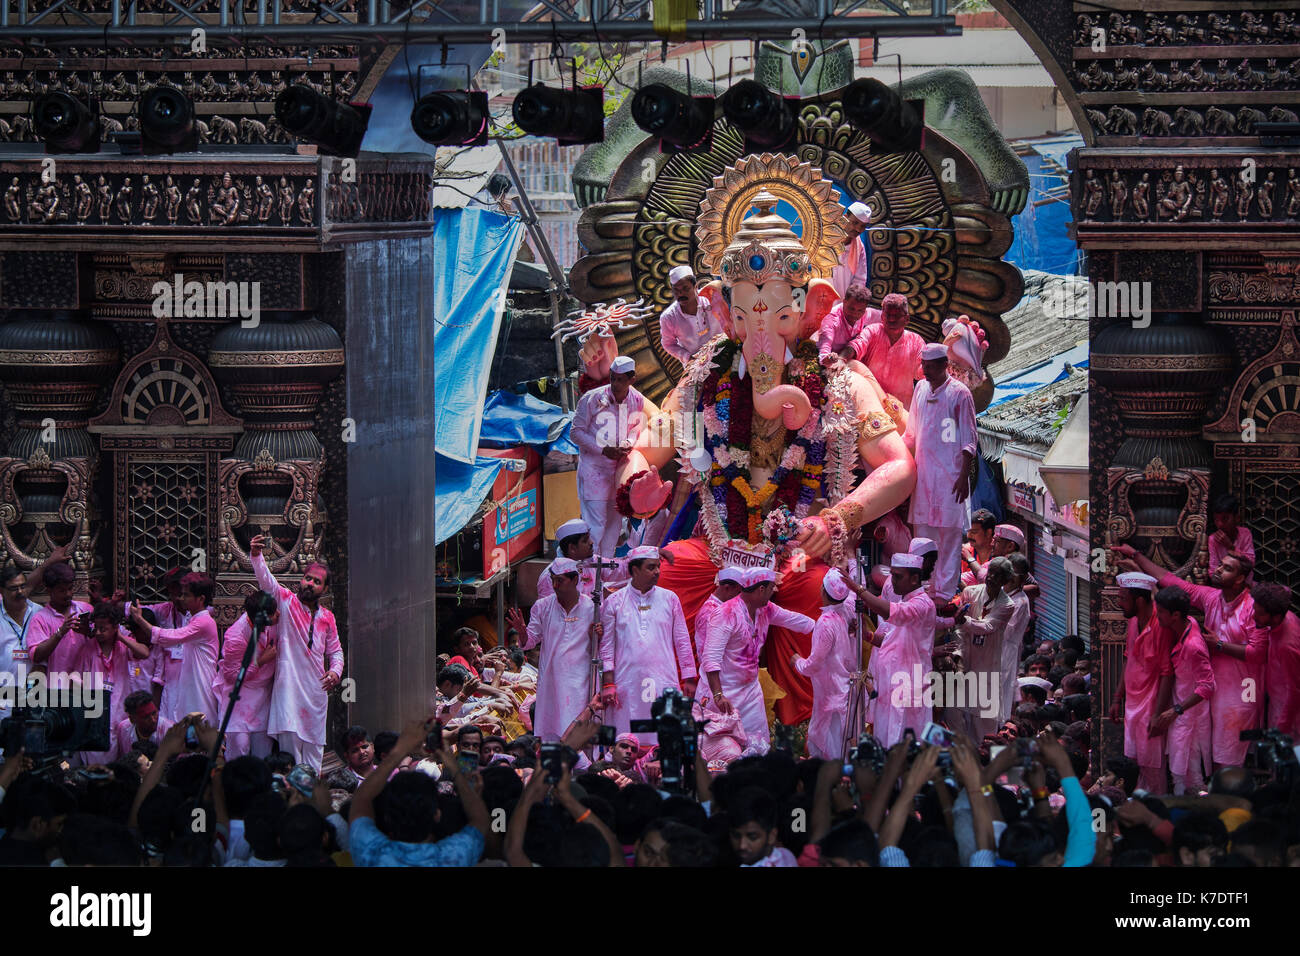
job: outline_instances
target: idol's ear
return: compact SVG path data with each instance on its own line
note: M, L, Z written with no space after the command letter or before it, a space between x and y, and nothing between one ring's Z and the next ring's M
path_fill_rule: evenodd
M829 280L817 278L810 281L806 288L803 319L801 325L801 337L805 339L813 339L817 334L822 320L840 299L833 285Z

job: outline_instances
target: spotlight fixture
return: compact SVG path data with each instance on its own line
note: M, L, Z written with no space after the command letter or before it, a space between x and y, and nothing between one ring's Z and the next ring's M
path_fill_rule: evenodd
M155 86L145 92L138 105L142 152L148 155L181 152L191 152L197 150L197 132L193 105L187 96L178 89L168 86Z
M549 87L542 84L533 84L521 91L514 100L512 111L515 123L528 134L555 138L561 145L575 145L604 142L603 87L597 86L569 90Z
M864 78L854 81L846 87L841 97L845 114L851 123L866 132L880 152L889 153L919 150L922 146L924 137L924 124L921 110L910 101L903 100L899 93L876 79Z
M728 122L745 136L747 152L782 149L794 140L797 128L797 118L793 104L755 80L743 80L729 89L722 97L723 112Z
M296 138L316 145L323 154L355 158L358 154L370 119L371 106L365 104L345 104L323 94L306 84L294 84L278 94L275 101L275 114L278 121L287 132Z
M419 99L411 112L410 121L414 131L421 139L434 145L485 146L488 139L488 99L485 91L443 91L429 93Z
M691 97L663 84L655 83L639 89L632 100L631 111L634 121L644 131L658 137L661 142L661 152L707 152L711 147L716 101L711 97Z
M40 95L34 100L32 108L32 125L34 132L44 141L46 153L97 153L101 143L97 101L92 99L88 105L62 91L51 91Z

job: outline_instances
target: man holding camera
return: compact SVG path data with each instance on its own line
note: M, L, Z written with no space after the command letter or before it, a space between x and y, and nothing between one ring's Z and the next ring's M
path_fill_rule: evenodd
M651 703L669 688L678 688L678 671L682 676L680 688L690 698L696 693L697 672L681 602L675 593L658 586L660 559L658 549L642 545L628 554L629 584L604 600L601 611L602 634L599 649L602 667L601 696L607 724L615 726L621 734L631 730L631 722L651 718Z
M758 672L760 655L771 626L783 627L795 633L810 633L815 627L813 619L771 603L776 577L774 570L766 568L751 568L744 573L741 593L722 608L709 620L701 666L712 692L714 706L723 714L739 713L747 738L744 755L765 754L770 748L770 735L764 698Z
M296 594L279 585L264 559L265 535L257 535L250 542L251 563L261 589L276 599L278 606L277 643L278 650L267 732L277 739L281 750L292 753L296 762L308 765L319 772L326 736L328 693L340 684L344 661L334 614L320 605L320 599L328 588L329 570L322 562L313 562L307 566ZM323 661L327 655L329 660L328 671Z
M132 620L139 633L151 634L150 644L166 652L173 648L184 648L177 688L177 705L181 714L200 713L213 725L221 721L214 688L220 644L218 628L210 610L215 588L214 580L206 574L191 572L181 580L181 604L191 616L189 622L178 628L165 628L149 625L142 615L140 605L132 604Z

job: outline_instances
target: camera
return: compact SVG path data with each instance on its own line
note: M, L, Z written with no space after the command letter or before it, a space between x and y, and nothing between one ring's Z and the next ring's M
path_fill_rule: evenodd
M315 773L308 766L300 764L294 767L287 776L287 783L305 797L312 797L316 779Z
M1261 766L1268 770L1275 780L1288 787L1292 785L1300 775L1300 761L1295 744L1292 738L1275 728L1262 730L1251 730L1241 731L1239 737L1240 741L1257 741L1259 758Z
M100 716L88 717L85 707L60 706L15 708L11 716L0 720L0 738L6 758L13 757L21 747L37 769L57 763L62 756L80 751L106 751L112 746L110 696L112 691L102 689Z
M691 701L683 696L677 688L668 688L651 705L651 719L630 721L630 728L633 733L653 733L657 735L662 788L671 792L692 792L694 784L694 763L698 748L699 726L692 716Z
M869 733L863 733L859 738L856 748L850 754L851 762L857 765L869 767L878 775L883 772L886 755L886 751L878 739Z
M937 761L937 766L944 774L946 779L951 776L953 767L951 751L950 749L954 740L954 736L952 732L935 723L931 722L924 728L920 739L930 745L941 749Z
M571 767L577 762L577 753L570 747L558 742L543 742L540 749L539 759L548 784L556 784L561 780L565 764Z
M596 744L603 748L609 748L613 746L616 741L617 735L615 727L610 725L603 725L598 728L596 736Z

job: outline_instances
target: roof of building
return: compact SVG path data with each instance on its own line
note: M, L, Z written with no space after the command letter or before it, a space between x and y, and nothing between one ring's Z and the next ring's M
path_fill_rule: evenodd
M978 429L1003 440L1049 448L1055 440L1059 431L1058 416L1061 409L1071 409L1079 396L1088 390L1088 373L1086 369L1070 367L1065 377L1014 399L1002 403L979 416Z
M1086 279L1076 276L1062 276L1031 270L1022 270L1024 281L1024 297L1013 309L1002 316L1012 339L1007 356L987 368L996 381L1004 381L1029 368L1047 361L1087 339ZM1081 296L1082 310L1074 308L1074 300ZM1070 308L1059 308L1061 302L1070 303Z

